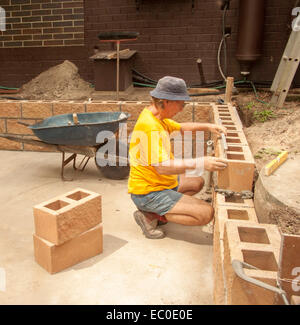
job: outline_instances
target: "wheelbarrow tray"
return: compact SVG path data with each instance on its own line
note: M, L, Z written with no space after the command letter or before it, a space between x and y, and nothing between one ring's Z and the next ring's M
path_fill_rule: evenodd
M76 115L78 123L73 120L73 114L65 114L53 116L33 125L28 126L34 133L37 137L46 143L59 145L94 146L98 144L96 141L98 133L102 131L109 131L113 133L118 131L120 123L126 122L130 114L122 112L97 112L93 113L77 113Z

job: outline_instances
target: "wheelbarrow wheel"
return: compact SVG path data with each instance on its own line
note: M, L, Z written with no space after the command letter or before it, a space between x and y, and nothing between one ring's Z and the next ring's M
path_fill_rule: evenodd
M103 166L99 166L98 162L97 161L97 157L95 157L95 163L97 167L101 172L103 176L110 179L119 180L127 178L129 176L130 168L129 164L125 166L119 165L119 161L120 160L116 159L116 166L108 166L110 165ZM119 147L120 145L118 141L116 143L116 155L119 156ZM128 148L126 144L122 143L121 142L121 146L126 146L126 151L128 154ZM97 150L101 150L101 146L100 148Z

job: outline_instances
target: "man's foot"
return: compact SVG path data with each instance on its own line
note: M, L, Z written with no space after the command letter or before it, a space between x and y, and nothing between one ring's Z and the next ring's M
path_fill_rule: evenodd
M145 236L150 239L160 239L165 237L165 235L163 231L162 230L157 228L158 220L156 219L151 220L146 217L141 211L138 210L134 212L134 216L135 220L137 223L141 228L142 229Z

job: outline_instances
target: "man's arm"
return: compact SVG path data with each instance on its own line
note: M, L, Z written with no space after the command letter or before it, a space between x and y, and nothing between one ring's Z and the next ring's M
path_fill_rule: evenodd
M214 133L215 133L219 136L221 136L221 133L227 134L227 130L225 126L215 124L207 123L189 122L185 122L187 123L180 123L181 127L180 131L183 133L186 131L193 131L191 132L200 131L208 131Z
M191 169L195 169L202 165L205 170L211 171L224 170L227 166L227 160L219 158L209 156L209 157L198 158L184 159L179 159L169 160L164 162L159 165L154 167L159 174L169 175L178 174L183 174L186 170ZM201 163L200 159L204 159Z

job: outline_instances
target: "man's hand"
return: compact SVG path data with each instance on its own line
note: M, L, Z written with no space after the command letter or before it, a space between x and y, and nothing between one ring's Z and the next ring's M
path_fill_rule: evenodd
M227 130L225 126L215 124L211 124L209 128L209 131L216 134L220 137L221 137L221 133L227 134Z
M225 169L227 166L227 160L215 157L210 157L204 157L204 169L208 171L216 171Z

